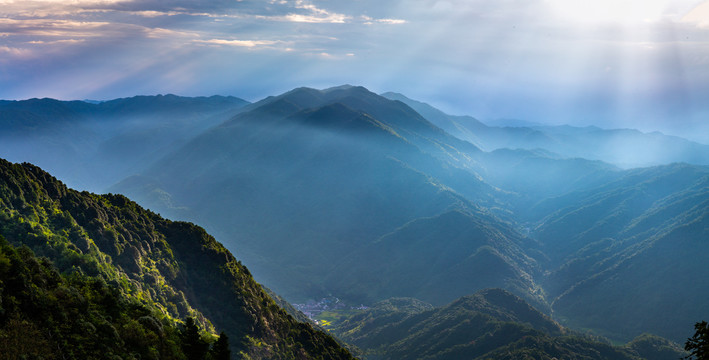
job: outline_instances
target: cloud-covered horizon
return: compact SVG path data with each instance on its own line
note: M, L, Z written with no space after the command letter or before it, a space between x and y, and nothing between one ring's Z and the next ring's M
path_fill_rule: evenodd
M397 91L456 114L466 114L485 119L514 118L544 123L628 127L692 136L700 141L699 131L709 134L709 21L709 1L617 0L582 1L578 0L395 0L391 1L287 0L221 0L205 2L193 0L0 0L0 99L51 97L61 99L108 99L144 94L173 93L188 96L221 94L238 96L252 101L300 86L328 87L346 83L362 85L376 92Z

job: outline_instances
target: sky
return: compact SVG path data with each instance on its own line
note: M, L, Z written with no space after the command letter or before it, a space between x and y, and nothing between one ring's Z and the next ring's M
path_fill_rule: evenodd
M231 95L254 101L301 86L324 88L344 84L362 85L375 92L395 91L431 104L449 113L470 115L482 120L517 119L547 124L595 125L607 128L636 128L646 131L657 130L709 143L709 1L683 0L443 0L263 0L0 0L0 99L52 98L105 100L121 97L170 93L186 96Z

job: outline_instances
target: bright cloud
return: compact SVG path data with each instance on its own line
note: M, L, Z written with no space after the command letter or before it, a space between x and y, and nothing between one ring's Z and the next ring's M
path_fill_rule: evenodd
M625 23L630 22L656 21L661 19L666 12L669 1L663 0L598 0L594 1L572 0L548 0L547 3L557 15L569 21L576 22L621 22Z
M212 39L209 40L194 40L195 43L207 44L216 45L223 45L239 47L245 47L249 48L260 47L269 47L276 44L281 43L277 41L241 40Z
M695 24L700 27L707 29L709 29L709 1L705 1L688 12L681 18L682 22Z

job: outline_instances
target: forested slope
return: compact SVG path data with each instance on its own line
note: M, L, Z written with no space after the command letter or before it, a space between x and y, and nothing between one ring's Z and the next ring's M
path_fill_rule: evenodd
M60 272L67 274L80 274L104 283L126 299L154 309L170 322L192 315L210 331L223 331L230 335L233 352L254 358L294 359L299 358L350 359L350 355L329 336L306 324L297 322L278 306L253 279L247 269L228 251L201 228L189 223L170 221L142 208L121 195L99 195L71 190L38 167L28 164L13 164L0 159L0 232L11 244L27 246L38 255L46 257L54 263ZM40 297L32 301L45 301Z

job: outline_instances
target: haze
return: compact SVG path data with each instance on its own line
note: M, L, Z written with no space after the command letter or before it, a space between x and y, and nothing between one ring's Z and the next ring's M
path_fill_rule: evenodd
M455 114L469 114L484 120L511 118L550 124L596 125L608 128L636 128L646 131L658 130L708 143L709 93L709 1L570 1L550 0L510 1L488 0L347 1L301 0L264 1L114 0L0 0L0 98L108 99L144 94L171 93L188 96L220 94L238 96L252 101L299 86L325 87L346 83L365 85L374 92L399 91Z

